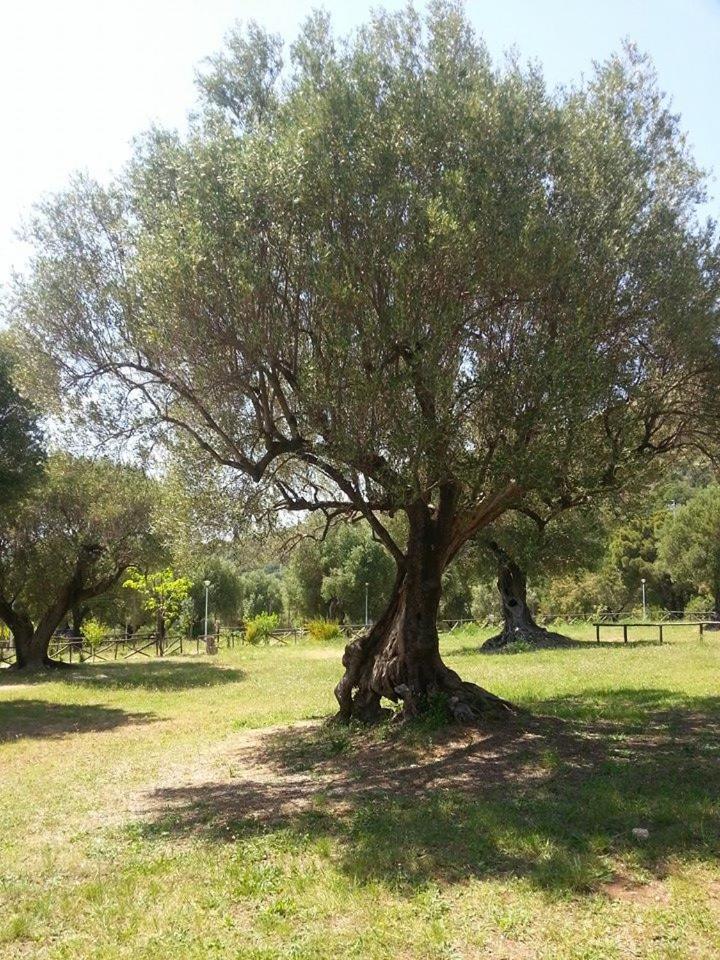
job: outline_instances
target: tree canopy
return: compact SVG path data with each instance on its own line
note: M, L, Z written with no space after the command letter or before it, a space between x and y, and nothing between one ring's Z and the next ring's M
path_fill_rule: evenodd
M202 79L200 111L187 136L156 129L144 137L126 174L107 189L84 178L40 208L29 233L36 249L28 277L17 286L11 307L14 323L35 351L49 358L61 387L101 413L112 435L140 427L156 436L180 430L216 463L262 486L272 510L324 512L327 521L362 516L396 562L397 578L386 616L346 657L346 674L337 691L343 716L373 714L384 695L415 711L437 692L448 694L457 717L490 703L440 664L435 625L442 573L468 540L512 506L567 507L629 478L657 455L690 445L707 450L717 439L719 269L715 229L697 218L704 183L647 61L629 46L577 86L550 91L536 67L494 64L457 5L438 1L426 13L379 14L349 39L336 39L323 13L307 20L282 67L280 42L258 28L236 33ZM408 517L408 542L398 542L386 517L400 511Z
M393 578L393 562L385 550L371 538L367 524L341 526L331 531L324 540L305 539L300 542L291 555L287 580L288 606L305 617L326 617L358 623L364 622L367 583L368 614L373 620L382 613L388 601Z

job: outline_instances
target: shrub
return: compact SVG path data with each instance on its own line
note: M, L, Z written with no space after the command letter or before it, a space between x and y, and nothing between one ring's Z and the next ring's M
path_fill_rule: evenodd
M110 634L110 628L105 624L93 617L85 621L82 627L82 632L87 643L92 647L99 645L103 638Z
M317 641L328 641L336 639L341 636L341 631L338 622L331 620L320 619L309 619L305 625L305 629L310 638Z
M706 594L700 594L691 598L686 605L684 611L684 616L691 618L701 618L708 615L714 608L714 603L711 597Z
M272 633L279 625L279 615L276 613L261 613L246 622L245 627L245 642L255 645L268 642Z

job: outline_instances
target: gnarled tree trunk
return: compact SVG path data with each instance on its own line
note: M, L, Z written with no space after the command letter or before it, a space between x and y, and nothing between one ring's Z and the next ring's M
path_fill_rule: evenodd
M69 664L50 658L48 652L53 635L70 610L80 606L84 601L101 594L115 585L125 567L120 565L115 571L88 584L87 573L100 551L96 545L88 545L81 548L71 576L59 588L39 620L35 625L24 607L14 603L0 592L0 617L10 629L13 635L16 654L15 669L67 668Z
M28 670L51 668L66 665L58 661L51 659L48 654L50 644L55 628L49 623L40 623L36 629L29 618L18 614L12 630L16 656L15 669Z
M400 566L389 605L378 621L348 644L343 657L345 672L335 691L340 708L338 718L347 721L354 719L372 721L382 717L381 697L403 705L402 717L416 716L436 703L445 706L449 714L457 720L466 722L488 717L506 716L514 710L510 704L473 683L466 682L444 664L440 655L436 620L441 594L442 573L447 565L450 536L450 518L441 515L436 517L426 504L421 503L408 510L409 537L405 560Z
M515 561L495 544L491 548L498 558L498 588L501 597L503 614L503 630L489 639L482 645L484 650L501 649L511 643L521 641L538 646L551 646L567 644L569 639L543 627L536 622L527 603L527 582L525 573Z

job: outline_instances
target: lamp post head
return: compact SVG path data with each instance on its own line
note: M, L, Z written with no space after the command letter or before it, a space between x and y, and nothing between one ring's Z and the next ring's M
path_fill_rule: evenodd
M646 583L646 578L641 578L641 583L644 584Z
M209 580L204 580L204 585L207 589L211 584L211 581Z

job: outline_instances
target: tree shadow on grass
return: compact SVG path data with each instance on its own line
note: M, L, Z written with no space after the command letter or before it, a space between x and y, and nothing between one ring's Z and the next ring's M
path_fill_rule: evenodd
M333 861L352 878L415 886L443 880L516 876L557 895L592 893L619 876L632 883L663 874L672 858L713 860L720 848L720 697L690 698L665 690L596 691L552 701L555 717L539 717L481 731L457 729L434 734L421 728L372 734L329 726L295 727L266 733L228 759L237 773L230 778L159 789L146 799L148 806L143 828L146 835L199 833L210 842L235 842L259 833L277 832L303 847L331 839ZM649 839L641 843L632 835L634 826L649 829Z
M30 738L37 739L60 738L70 734L111 730L129 724L142 724L154 722L156 715L149 713L131 712L99 704L80 705L64 704L38 699L16 699L12 700L0 700L0 743Z
M69 670L57 670L25 675L21 672L7 671L8 679L14 684L34 684L59 681L67 685L107 689L139 689L153 691L174 691L193 688L215 686L238 682L245 677L244 671L205 661L158 660L132 662L86 663ZM0 691L4 687L0 681Z

